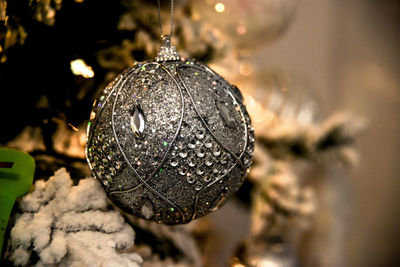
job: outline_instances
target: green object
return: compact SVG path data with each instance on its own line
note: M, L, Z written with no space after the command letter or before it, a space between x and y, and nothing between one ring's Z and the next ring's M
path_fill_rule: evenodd
M8 222L14 203L18 197L22 196L28 192L32 184L35 167L35 163L33 158L25 152L4 148L0 148L0 254L3 250L4 235L7 228Z

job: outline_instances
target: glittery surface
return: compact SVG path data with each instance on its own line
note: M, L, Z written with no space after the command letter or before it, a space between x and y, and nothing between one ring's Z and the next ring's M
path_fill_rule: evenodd
M94 176L100 180L114 203L133 214L162 223L171 224L186 223L217 209L233 194L238 190L250 168L254 147L254 132L239 90L230 84L203 64L189 60L153 62L137 64L120 75L110 84L104 90L94 103L88 128L87 152L87 160Z

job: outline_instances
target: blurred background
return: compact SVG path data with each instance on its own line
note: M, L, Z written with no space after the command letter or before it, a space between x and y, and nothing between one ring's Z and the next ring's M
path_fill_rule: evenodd
M400 64L398 46L400 40L399 15L400 1L318 1L306 0L300 2L298 12L291 27L281 39L265 49L259 57L270 64L277 65L292 73L299 75L307 81L314 94L318 97L318 103L325 113L338 109L346 109L366 117L370 124L364 135L359 138L358 147L361 158L359 165L348 174L345 183L346 190L335 190L336 194L344 199L337 211L346 209L345 222L345 232L341 247L341 253L349 266L384 266L397 265L398 261L400 211L395 203L399 203L399 187L400 169L397 163L400 157L399 151L400 109Z
M278 227L279 235L269 235L261 244L265 266L395 266L399 264L400 236L400 161L400 26L400 0L354 0L343 1L327 0L213 0L197 1L181 0L176 2L174 43L182 56L196 58L209 64L216 71L241 89L259 140L253 171L236 199L228 203L217 212L188 225L184 230L191 232L198 243L203 264L207 266L248 266L260 251L245 253L267 230L256 222L264 221L258 208L257 188L264 190L263 181L273 181L271 170L277 169L294 189L290 194L297 194L306 187L311 189L314 199L307 215L307 226L303 227L296 223ZM0 145L28 151L35 157L37 164L36 179L47 177L63 165L77 179L90 175L84 159L85 130L92 103L97 93L120 72L137 61L150 60L155 56L159 42L157 1L96 1L82 0L0 1L0 76L2 125ZM341 128L346 145L331 145L342 149L325 153L319 144ZM169 1L161 1L164 31L168 32ZM290 150L286 150L292 140L299 140L301 150L291 143ZM270 242L284 244L278 249L270 249ZM261 207L274 206L271 197ZM283 241L271 241L271 237L279 236ZM295 232L295 238L287 237L289 232ZM300 197L308 200L308 192Z

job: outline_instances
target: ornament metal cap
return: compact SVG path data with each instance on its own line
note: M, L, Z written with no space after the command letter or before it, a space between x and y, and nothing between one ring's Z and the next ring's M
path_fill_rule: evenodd
M175 47L171 45L171 35L163 35L161 36L162 40L162 43L155 59L155 61L159 62L168 61L175 61L180 59L180 57L178 53L177 52Z

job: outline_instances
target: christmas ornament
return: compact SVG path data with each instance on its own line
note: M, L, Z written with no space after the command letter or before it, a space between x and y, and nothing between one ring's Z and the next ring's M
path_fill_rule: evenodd
M175 49L171 44L171 37L163 35L163 43L155 60L142 63L138 63L118 76L99 96L94 103L88 127L87 158L92 174L100 180L112 201L124 210L147 219L168 224L186 223L217 209L233 194L238 190L250 168L254 147L254 132L239 89L231 85L205 65L197 61L180 58Z

